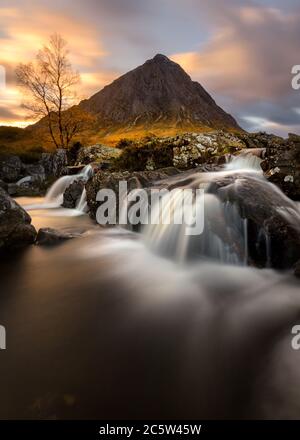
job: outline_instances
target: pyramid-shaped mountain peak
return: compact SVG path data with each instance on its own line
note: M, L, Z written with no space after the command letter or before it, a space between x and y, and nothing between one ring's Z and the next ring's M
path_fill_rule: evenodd
M171 61L166 55L160 54L156 54L153 58L152 60L156 62L171 62Z
M87 100L83 101L80 105L86 110L96 115L98 119L100 128L107 129L111 131L123 129L128 130L143 127L148 130L165 127L198 130L196 129L205 127L231 129L240 129L233 117L220 108L200 84L191 80L190 76L176 63L163 54L158 54L142 65L130 71L117 79Z

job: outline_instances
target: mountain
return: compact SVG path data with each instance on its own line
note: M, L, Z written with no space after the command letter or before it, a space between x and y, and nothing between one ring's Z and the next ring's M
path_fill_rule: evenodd
M106 129L110 132L117 129L131 130L142 127L149 130L159 127L190 128L207 127L241 130L234 118L219 107L212 98L198 82L192 81L188 74L177 64L164 55L159 54L142 65L120 77L87 100L82 101L80 105L83 109L96 115L99 122L99 128Z

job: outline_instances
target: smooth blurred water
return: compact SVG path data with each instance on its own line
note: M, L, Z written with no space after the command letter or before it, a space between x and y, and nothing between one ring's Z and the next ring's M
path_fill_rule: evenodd
M139 234L118 228L108 229L98 227L85 213L85 193L75 210L60 208L66 178L52 186L53 198L39 199L22 198L17 201L29 211L36 228L51 227L67 232L82 233L81 237L54 247L31 246L18 255L8 257L0 263L1 283L0 310L0 324L7 328L7 350L0 350L0 418L189 419L300 418L300 353L291 346L293 325L300 324L299 281L288 272L276 272L270 269L257 269L247 266L249 241L247 223L233 207L221 203L214 194L205 194L206 231L201 239L183 237L183 229L173 225L149 225ZM287 222L298 222L298 206L285 199L278 189L264 181L258 169L259 159L247 155L233 160L219 176L242 171L245 177L257 183L274 198ZM199 174L192 171L168 179L160 185L167 187L192 187L201 185L205 188L215 179L216 173ZM242 251L238 259L216 233L215 227L222 216L228 221L221 225L223 233L233 234ZM201 258L187 259L191 246L199 250ZM231 187L242 184L240 178Z
M185 264L169 260L152 253L141 236L121 229L104 229L92 223L88 216L65 216L66 210L50 210L30 211L36 227L54 227L67 231L84 232L83 236L53 248L31 247L18 256L8 258L1 263L0 323L7 329L7 351L0 351L0 418L113 418L118 419L175 418L298 418L300 414L300 353L291 349L291 327L300 322L299 282L288 273L200 261ZM23 199L22 204L32 203Z

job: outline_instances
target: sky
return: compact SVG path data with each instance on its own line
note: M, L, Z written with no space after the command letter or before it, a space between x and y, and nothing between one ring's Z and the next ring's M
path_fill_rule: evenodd
M68 42L72 64L81 73L80 98L87 98L98 91L117 77L141 64L158 53L164 54L180 64L193 79L201 83L222 108L233 115L242 127L250 131L266 131L285 136L289 132L300 133L300 90L294 90L291 85L291 67L300 63L300 0L225 0L25 0L0 0L0 67L0 72L6 71L6 87L0 84L0 125L26 126L30 121L21 105L22 96L15 77L15 68L18 63L31 61L37 52L53 33L60 33Z

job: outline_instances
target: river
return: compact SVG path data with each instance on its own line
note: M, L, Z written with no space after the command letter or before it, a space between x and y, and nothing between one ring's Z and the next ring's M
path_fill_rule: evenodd
M88 215L60 208L30 209L33 223L36 227L51 227L70 232L80 232L84 235L55 247L33 246L1 263L1 292L0 323L5 326L7 334L7 350L0 350L0 418L38 418L156 419L300 418L300 352L292 349L292 327L300 322L299 281L289 272L277 272L271 269L258 269L240 264L226 264L209 259L178 261L153 252L146 234L137 234L120 228L104 229L92 222ZM19 203L24 206L41 204L37 199L19 199Z

